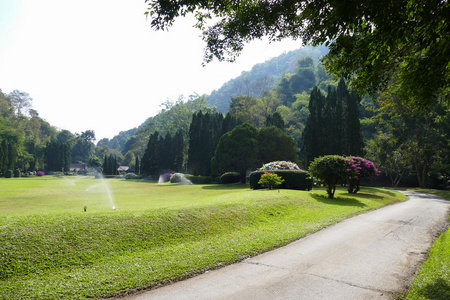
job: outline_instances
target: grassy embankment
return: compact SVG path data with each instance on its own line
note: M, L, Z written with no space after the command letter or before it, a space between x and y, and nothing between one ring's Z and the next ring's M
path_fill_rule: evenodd
M327 199L325 190L317 189L310 192L287 190L263 190L253 191L244 185L158 185L153 183L116 180L107 181L112 192L114 205L110 201L101 180L56 178L46 176L42 178L0 179L0 299L82 299L114 296L186 278L209 269L213 269L286 244L310 233L354 215L405 199L404 195L388 190L364 188L357 195L348 195L344 189L336 191L336 199ZM87 206L87 212L83 212L83 206Z
M450 229L441 234L439 238L435 240L428 254L428 258L419 269L418 274L406 294L405 299L411 300L426 299L444 300L450 299ZM418 191L430 193L444 197L448 200L450 200L450 191L422 190L418 190Z

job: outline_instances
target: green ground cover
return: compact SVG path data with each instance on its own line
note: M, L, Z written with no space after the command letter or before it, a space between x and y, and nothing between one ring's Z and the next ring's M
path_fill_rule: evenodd
M111 179L107 181L117 209L113 211L103 183L97 179L75 178L66 179L46 176L39 178L0 179L0 299L83 299L115 296L189 277L209 269L213 269L286 244L310 233L354 215L405 199L403 195L393 191L366 187L358 194L347 194L345 189L337 190L336 199L327 199L325 189L316 189L311 192L287 190L251 190L245 185L180 185L172 184L158 185L154 183ZM88 207L87 212L83 212L84 205Z
M441 234L439 238L434 242L428 254L428 258L420 268L416 277L405 297L405 299L411 300L416 299L434 299L438 300L450 299L450 229ZM419 190L418 191L436 194L446 198L448 200L450 200L450 191Z

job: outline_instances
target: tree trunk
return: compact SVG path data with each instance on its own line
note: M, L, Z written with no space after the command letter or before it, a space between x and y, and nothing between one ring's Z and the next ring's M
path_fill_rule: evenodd
M423 179L421 173L419 169L418 162L418 153L415 153L414 158L414 163L416 171L418 181L419 185L420 188L424 188L423 183Z

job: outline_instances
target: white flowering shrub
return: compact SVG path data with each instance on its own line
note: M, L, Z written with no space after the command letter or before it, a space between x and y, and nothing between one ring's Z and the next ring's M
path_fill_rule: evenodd
M268 171L287 170L301 170L296 163L295 163L288 161L275 161L263 165L262 167L257 170L262 171Z

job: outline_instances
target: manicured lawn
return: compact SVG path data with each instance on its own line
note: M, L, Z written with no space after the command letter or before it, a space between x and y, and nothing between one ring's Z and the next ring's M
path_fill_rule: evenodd
M388 190L365 188L356 195L348 195L344 189L336 191L336 199L327 199L325 189L316 189L311 192L287 190L251 190L245 185L158 185L154 183L111 179L106 182L113 195L113 204L109 199L104 185L99 179L73 178L64 179L45 176L41 178L0 179L0 299L82 299L115 296L189 277L209 269L217 268L286 244L310 233L354 215L405 199L404 195ZM87 206L87 212L83 212L83 206Z
M434 242L428 254L428 258L420 268L418 274L415 279L406 295L405 299L442 299L440 300L450 299L450 229L440 235L440 237ZM444 197L450 200L450 191L445 191L421 190L422 192L433 193Z

